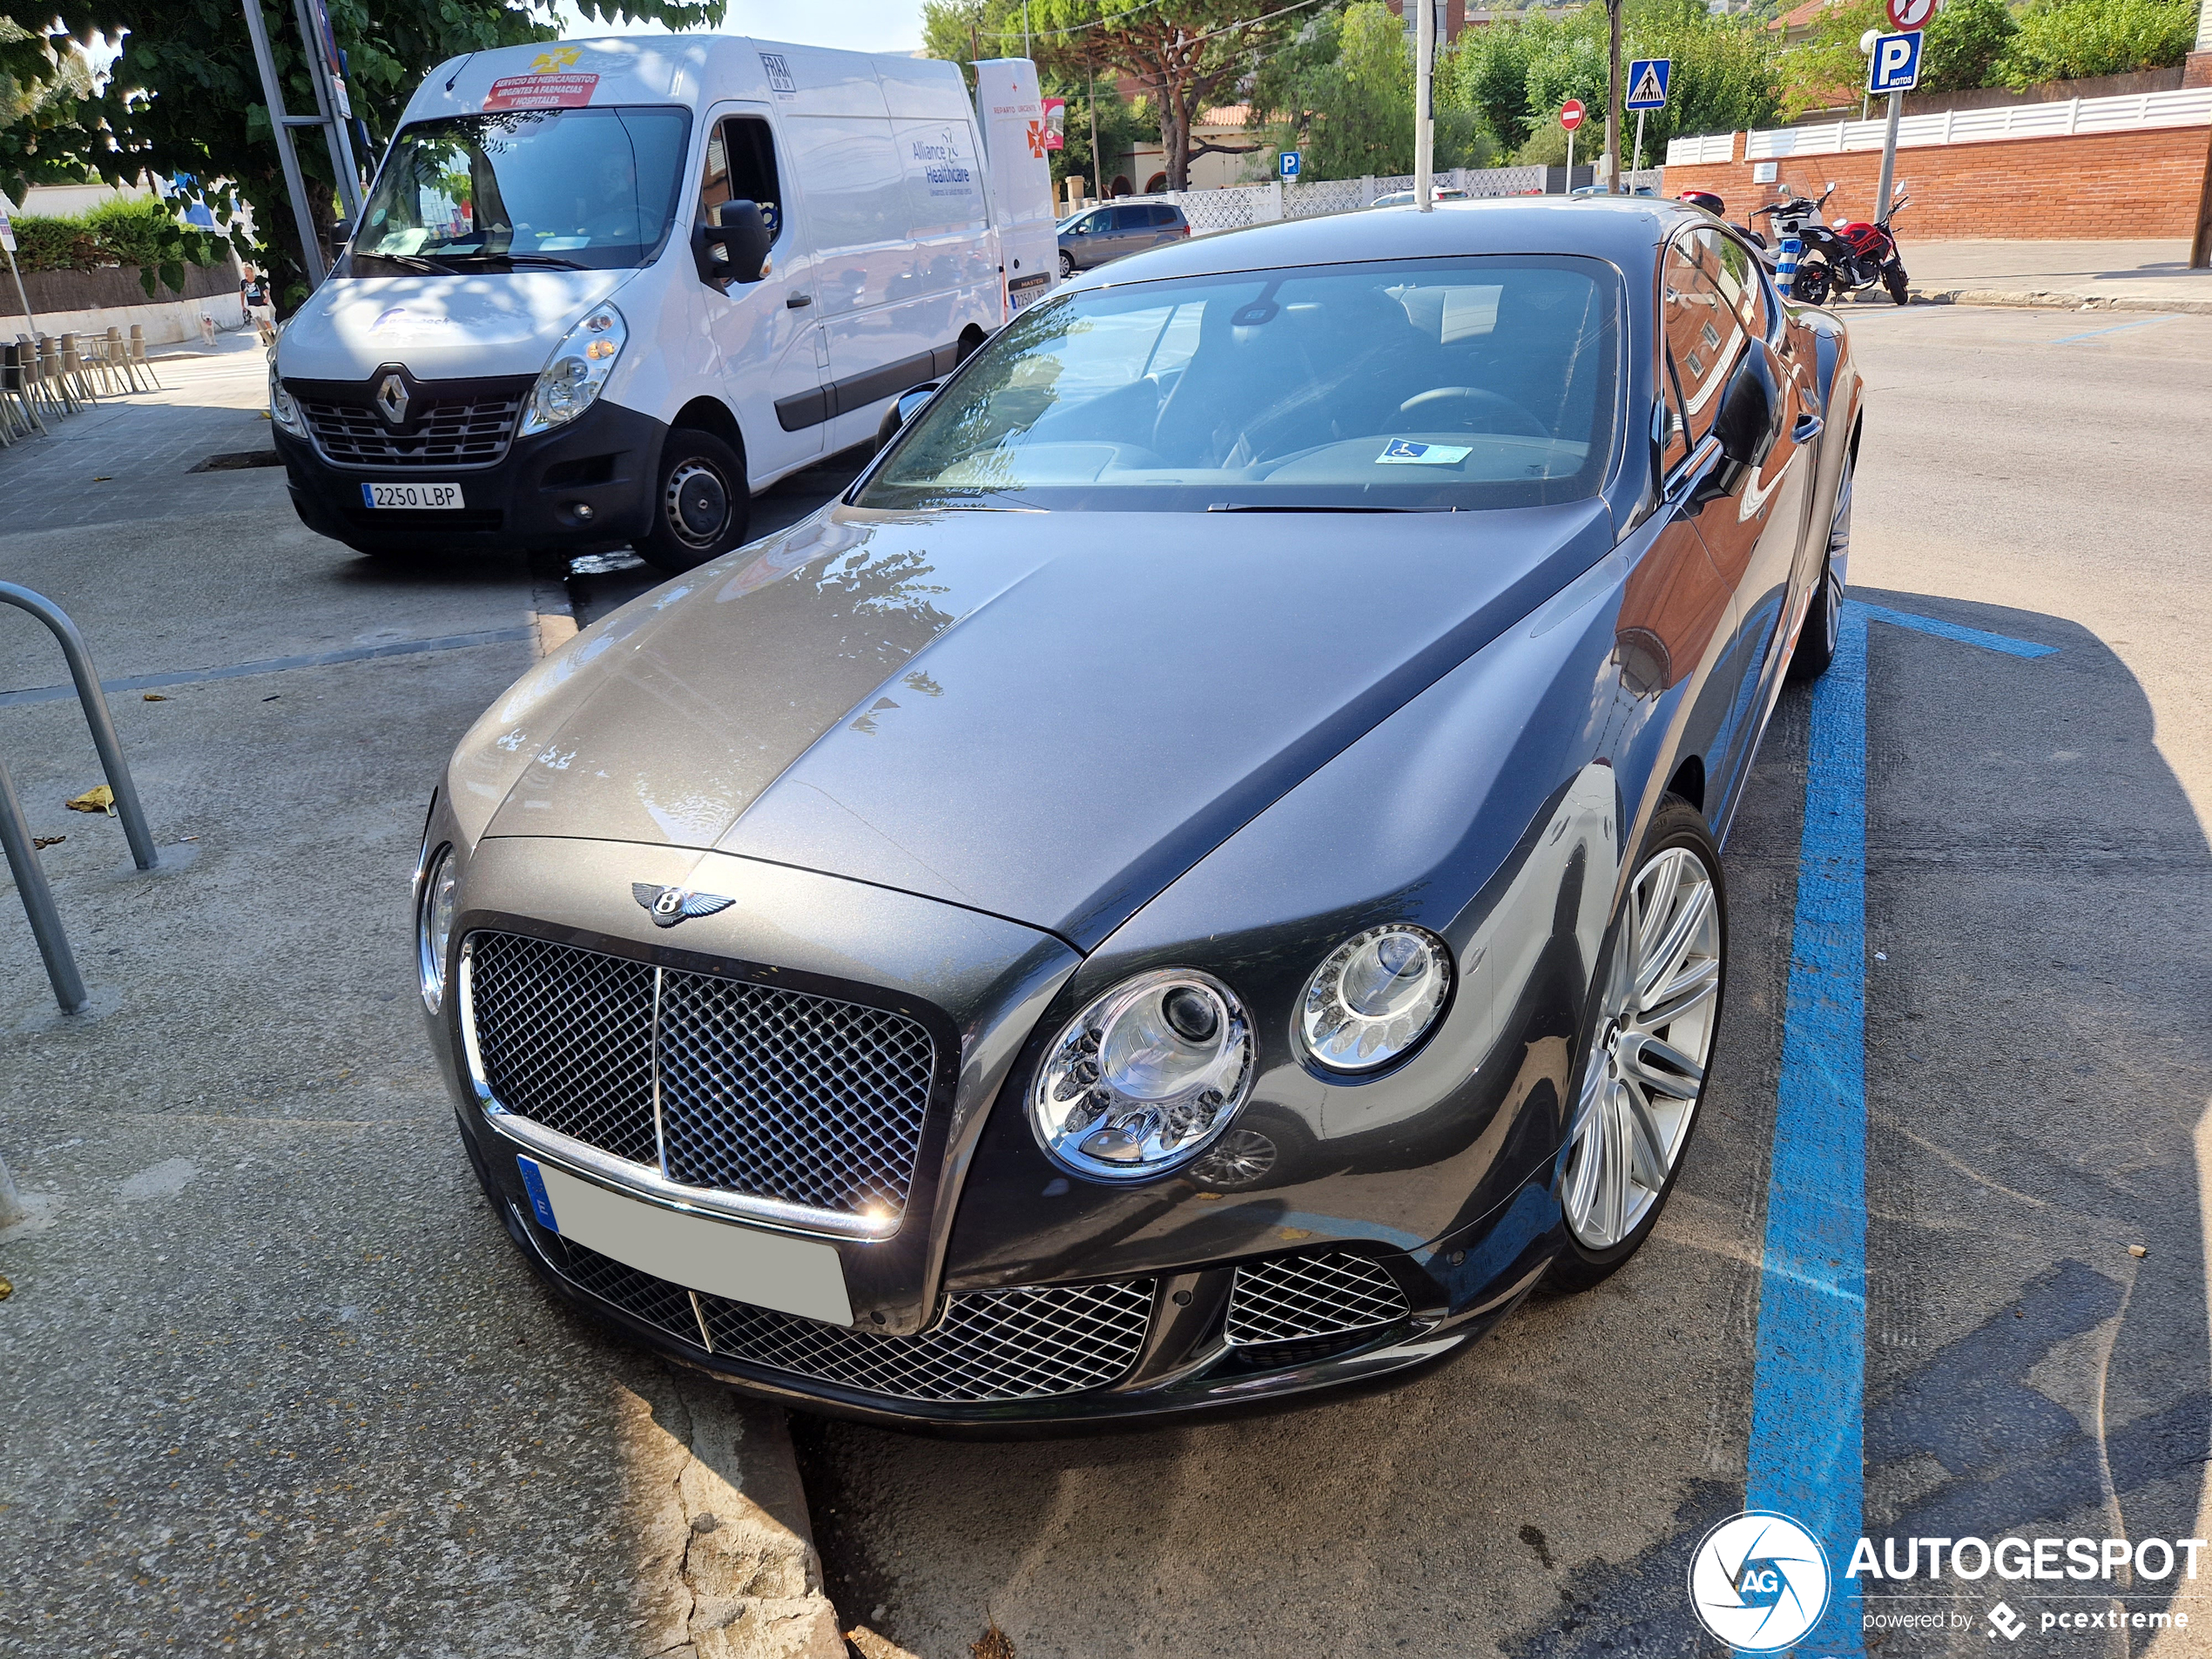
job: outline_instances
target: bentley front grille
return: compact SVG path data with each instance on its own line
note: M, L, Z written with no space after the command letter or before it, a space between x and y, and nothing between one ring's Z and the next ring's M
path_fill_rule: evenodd
M357 404L307 396L299 401L316 447L327 461L341 467L462 469L492 465L503 458L513 438L522 404L521 396L424 402L401 429L389 426L370 402Z
M1224 1335L1231 1345L1246 1346L1328 1337L1389 1325L1410 1315L1410 1304L1396 1280L1379 1264L1369 1258L1338 1251L1281 1257L1238 1267L1233 1281Z
M1144 1280L963 1293L950 1297L933 1328L909 1337L887 1336L829 1325L682 1289L526 1222L546 1258L564 1278L591 1294L698 1347L762 1367L890 1399L940 1403L986 1403L1060 1396L1104 1387L1124 1378L1135 1366L1148 1331L1155 1282Z
M894 1219L903 1213L912 1184L936 1062L929 1031L907 1015L825 996L648 964L522 935L479 932L469 938L469 992L461 1014L471 1024L484 1086L502 1109L685 1184L772 1200L839 1215Z

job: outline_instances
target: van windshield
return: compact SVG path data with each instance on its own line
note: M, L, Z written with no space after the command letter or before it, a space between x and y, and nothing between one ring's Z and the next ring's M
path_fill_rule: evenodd
M401 132L380 174L353 244L349 275L380 276L516 266L587 268L634 267L646 263L662 245L676 210L689 125L688 112L677 107L497 111L415 124Z
M1587 498L1602 487L1611 455L1622 350L1620 280L1608 266L1589 259L1512 255L1348 264L1123 283L1070 293L1022 311L915 417L854 502L890 510L959 505L1103 510L1434 510L1533 505Z

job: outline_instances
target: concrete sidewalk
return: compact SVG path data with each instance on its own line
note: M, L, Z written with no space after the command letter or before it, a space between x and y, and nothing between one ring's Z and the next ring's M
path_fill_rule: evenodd
M2184 240L2134 242L1984 240L1914 243L1908 223L1898 226L1914 300L1922 302L2212 314L2212 269L2188 267L2189 245ZM1887 296L1878 292L1849 303L1890 305Z
M160 678L159 699L112 691L112 708L158 844L190 855L173 874L132 872L118 822L63 809L100 773L54 643L30 617L0 610L0 745L27 809L93 1008L58 1015L14 892L0 879L0 1147L32 1212L0 1237L0 1651L28 1659L127 1652L824 1659L841 1653L782 1415L622 1344L552 1302L530 1275L476 1190L421 1032L407 893L429 792L457 735L530 661L541 579L519 558L392 569L307 532L287 505L280 469L192 475L196 456L267 442L258 352L164 361L167 392L105 402L44 440L0 453L0 576L48 593L84 626L104 676Z

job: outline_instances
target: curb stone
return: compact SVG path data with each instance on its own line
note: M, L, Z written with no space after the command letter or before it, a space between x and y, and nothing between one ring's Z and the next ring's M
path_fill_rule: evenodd
M1959 305L2006 307L2059 309L2085 312L2113 311L2148 314L2212 315L2212 300L2180 299L2162 300L2129 296L2086 295L2072 292L1973 288L1928 290L1909 289L1911 303L1917 305ZM1885 293L1878 299L1855 296L1835 303L1844 306L1894 308Z

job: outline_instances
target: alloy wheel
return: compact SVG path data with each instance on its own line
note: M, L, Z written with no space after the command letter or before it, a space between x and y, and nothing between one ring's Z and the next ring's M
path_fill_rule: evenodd
M1716 1021L1722 972L1718 898L1711 872L1695 851L1676 845L1656 853L1636 872L1597 1017L1600 1024L1586 1062L1561 1191L1566 1218L1576 1239L1588 1250L1609 1250L1632 1237L1661 1197L1689 1134L1702 1091Z

